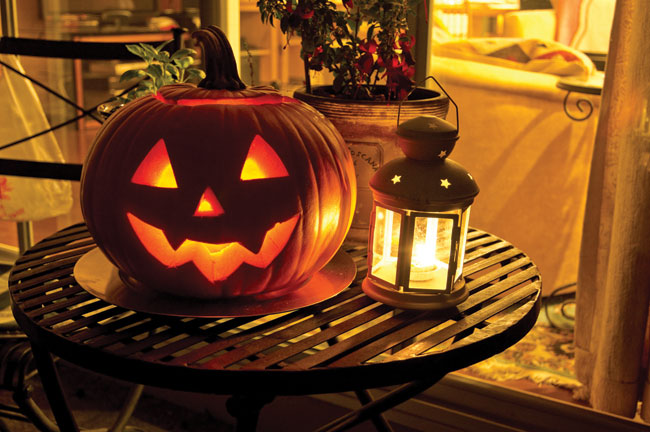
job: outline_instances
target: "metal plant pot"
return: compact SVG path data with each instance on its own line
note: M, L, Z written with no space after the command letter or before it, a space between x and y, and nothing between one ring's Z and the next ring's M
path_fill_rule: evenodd
M294 92L294 97L314 107L332 122L346 141L354 160L357 179L357 201L355 215L347 239L362 242L367 242L372 206L372 195L369 185L370 178L383 164L397 157L403 157L403 153L398 146L395 133L397 128L398 112L400 122L422 115L433 115L445 119L449 105L449 100L445 95L433 90L418 87L408 99L401 103L397 101L361 101L322 96L318 94L326 94L331 86L315 86L313 94L306 93L303 88Z
M117 99L114 99L102 104L97 107L97 112L105 121L109 117L120 108L125 105L124 101Z

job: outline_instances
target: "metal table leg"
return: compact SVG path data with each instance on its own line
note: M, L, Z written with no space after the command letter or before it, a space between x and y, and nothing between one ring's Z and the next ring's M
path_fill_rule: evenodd
M431 377L430 379L412 382L401 386L378 399L366 404L360 408L345 415L316 430L315 432L338 432L347 430L365 421L375 418L384 412L410 399L430 387L443 378L445 374L439 374Z
M379 412L371 417L370 421L371 420L375 428L379 432L393 432L393 430L389 423L386 419L381 412ZM362 406L367 404L373 401L373 398L369 390L365 389L360 390L356 390L355 393L358 399ZM328 346L334 345L339 339L336 337L327 341ZM323 331L329 328L331 324L327 323L319 328Z
M32 351L37 368L49 403L60 430L68 432L79 432L79 429L73 416L61 387L59 376L50 353L40 347L36 344L32 344Z
M236 432L255 432L256 430L260 412L263 407L274 399L274 395L258 394L253 395L234 395L229 398L226 403L226 408L229 414L236 419Z
M381 413L377 413L370 418L370 420L373 424L377 432L393 432L393 430L386 418ZM355 393L358 399L361 403L363 407L364 406L374 401L374 400L369 390L356 390Z
M28 395L19 395L16 401L21 408L30 414L27 418L33 422L38 429L44 431L80 431L64 396L57 371L50 353L37 347L32 343L32 353L47 397L53 412L58 427L50 421ZM143 385L137 384L132 387L116 420L110 428L102 428L87 432L142 432L141 429L130 427L126 425L135 409L144 389Z

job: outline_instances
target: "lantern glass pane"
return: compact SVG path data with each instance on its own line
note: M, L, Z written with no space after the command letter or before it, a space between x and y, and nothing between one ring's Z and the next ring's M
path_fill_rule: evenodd
M460 238L459 240L460 244L459 246L460 250L455 277L455 281L459 279L462 274L463 266L466 244L468 228L469 225L470 207L469 207L463 211L461 215L461 225Z
M415 217L414 231L409 288L445 291L447 287L451 243L454 224L453 219L429 217Z
M372 255L372 265L371 274L393 285L396 283L397 265L398 249L402 219L402 215L391 210L376 206L373 236Z

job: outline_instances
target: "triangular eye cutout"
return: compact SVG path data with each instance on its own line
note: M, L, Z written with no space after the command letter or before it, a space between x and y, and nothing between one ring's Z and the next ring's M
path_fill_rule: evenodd
M132 183L148 186L162 188L178 188L164 140L160 139L148 153L144 158L136 170L131 180Z
M241 180L250 180L276 178L289 176L286 168L275 151L271 147L260 135L256 135L251 144L240 177Z
M207 187L199 201L199 203L195 211L194 216L203 217L215 217L224 214L224 211L219 201L215 195L211 188Z

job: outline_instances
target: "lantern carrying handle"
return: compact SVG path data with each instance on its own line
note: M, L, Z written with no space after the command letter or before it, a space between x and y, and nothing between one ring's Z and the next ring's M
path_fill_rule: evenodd
M456 120L457 132L459 133L460 128L459 119L459 113L458 106L444 88L435 77L432 75L427 77L418 84L420 85L424 84L428 79L432 79L438 86L451 102L454 105L456 113ZM407 100L410 95L418 86L414 86L407 96L407 97L400 101L398 109L397 122L398 127L400 122L399 122L402 104L404 100Z

